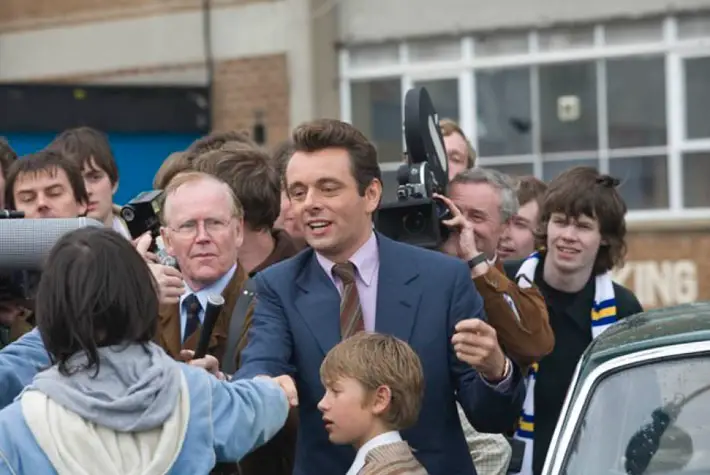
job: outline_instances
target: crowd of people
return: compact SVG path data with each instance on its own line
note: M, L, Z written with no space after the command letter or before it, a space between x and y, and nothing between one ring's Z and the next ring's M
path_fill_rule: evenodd
M449 160L449 183L443 201L451 211L448 237L437 252L390 240L373 228L373 216L382 200L382 177L375 145L350 124L322 118L296 127L287 141L268 151L240 132L215 132L168 156L155 175L153 187L162 191L159 239L177 265L168 265L153 252L154 235L132 236L112 199L119 185L119 172L106 135L88 127L65 131L43 150L18 159L6 142L0 141L0 189L5 208L22 211L26 218L92 217L105 226L83 228L64 235L55 246L32 293L33 308L12 300L0 302L0 323L6 330L0 357L0 473L117 474L238 474L457 475L540 474L573 372L584 350L606 327L643 309L632 292L612 281L610 270L624 263L626 206L612 177L586 167L571 168L547 183L532 177L511 177L495 170L477 167L475 150L455 122L440 124ZM215 294L224 298L204 357L195 357L209 300Z

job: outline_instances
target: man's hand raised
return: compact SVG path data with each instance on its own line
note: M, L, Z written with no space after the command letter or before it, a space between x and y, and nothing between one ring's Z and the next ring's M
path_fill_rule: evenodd
M158 285L160 303L166 305L177 304L185 290L183 279L181 272L173 267L160 264L148 264L151 271Z
M456 326L452 342L458 359L470 365L490 383L497 383L508 377L509 366L506 361L506 357L499 345L496 332L494 328L482 320L472 318L460 321Z

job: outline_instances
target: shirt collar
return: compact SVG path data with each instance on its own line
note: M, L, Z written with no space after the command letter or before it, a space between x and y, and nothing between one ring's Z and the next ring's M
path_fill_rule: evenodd
M373 231L368 239L352 256L349 260L354 264L360 279L366 286L370 286L379 267L379 261L378 246L376 234ZM335 263L320 254L316 252L316 257L319 263L329 277L333 279L332 269Z
M397 431L391 431L379 435L371 439L367 442L359 449L352 465L346 475L356 475L361 470L364 465L367 454L372 450L378 447L385 445L402 441L401 434Z
M237 264L235 263L225 274L212 284L196 292L194 292L186 283L185 291L180 298L180 306L182 306L184 299L193 293L197 297L203 311L207 305L207 297L211 294L217 294L221 295L226 287L228 285L237 269Z

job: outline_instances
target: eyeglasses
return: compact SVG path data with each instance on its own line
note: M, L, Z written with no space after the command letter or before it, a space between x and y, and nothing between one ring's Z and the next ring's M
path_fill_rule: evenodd
M226 221L210 218L201 220L204 224L205 232L211 236L216 235L225 231L231 223L234 218L234 215ZM182 237L188 238L189 237L194 238L197 234L199 221L194 220L190 220L183 223L176 228L170 227L175 233Z

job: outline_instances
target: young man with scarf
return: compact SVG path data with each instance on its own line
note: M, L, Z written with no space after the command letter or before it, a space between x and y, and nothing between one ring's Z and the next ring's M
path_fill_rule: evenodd
M611 281L611 269L622 264L626 250L625 237L626 233L625 216L627 208L616 188L618 180L587 167L575 167L564 172L550 182L542 207L540 221L540 239L545 249L521 261L506 262L506 272L522 287L535 285L539 288L547 304L550 324L555 334L554 350L534 365L528 375L526 400L515 437L526 443L522 475L537 475L541 473L554 430L557 423L568 388L581 355L594 338L615 322L643 310L635 295L624 287Z

